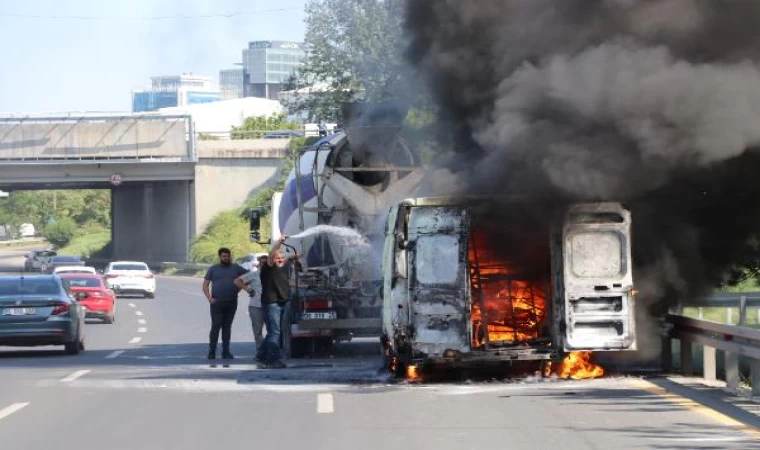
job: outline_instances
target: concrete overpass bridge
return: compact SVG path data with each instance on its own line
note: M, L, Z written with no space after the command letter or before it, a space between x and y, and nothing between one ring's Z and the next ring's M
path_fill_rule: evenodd
M0 190L79 189L110 189L112 194L112 226L114 258L153 261L187 261L190 242L217 212L239 206L253 191L275 180L287 144L286 140L197 141L190 116L117 115L105 116L29 116L0 118Z

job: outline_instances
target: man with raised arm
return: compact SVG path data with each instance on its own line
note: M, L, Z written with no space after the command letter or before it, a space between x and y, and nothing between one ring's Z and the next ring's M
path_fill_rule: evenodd
M258 350L256 359L271 368L284 368L280 347L280 342L283 320L289 312L290 286L288 274L288 260L280 249L288 236L284 234L275 244L270 252L267 262L261 266L260 272L262 291L262 306L265 326L267 331L263 346ZM297 252L293 259L298 260Z

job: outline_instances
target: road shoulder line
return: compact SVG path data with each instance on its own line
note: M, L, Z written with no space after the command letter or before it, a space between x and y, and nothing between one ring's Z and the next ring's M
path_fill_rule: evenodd
M724 425L729 426L750 436L754 439L760 439L760 418L735 406L720 400L710 399L691 388L665 378L639 379L634 381L634 385L673 403L706 416Z

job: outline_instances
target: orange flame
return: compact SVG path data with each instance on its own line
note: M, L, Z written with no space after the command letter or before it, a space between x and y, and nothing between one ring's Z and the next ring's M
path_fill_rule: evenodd
M471 284L473 291L473 303L471 308L472 338L472 348L484 347L486 331L488 342L522 342L540 338L540 324L546 317L547 295L542 285L542 280L525 280L515 275L517 271L508 263L500 260L489 245L483 230L476 230L472 235L469 255ZM483 304L487 323L484 329L483 310Z
M560 363L549 363L544 370L544 376L548 377L553 374L560 378L567 379L589 379L602 377L605 373L604 368L598 365L593 362L593 352L571 352Z
M421 377L417 366L415 365L408 365L406 368L406 379L409 381L416 381L420 379Z

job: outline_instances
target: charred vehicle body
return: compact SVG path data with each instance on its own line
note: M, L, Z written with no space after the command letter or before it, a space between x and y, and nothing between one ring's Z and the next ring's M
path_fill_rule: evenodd
M387 223L383 263L384 282L383 341L389 365L401 375L408 365L440 364L465 367L497 362L528 360L557 360L572 351L623 351L636 349L630 241L631 216L626 207L618 203L580 204L553 209L550 221L545 214L536 214L535 206L519 199L502 202L495 208L493 199L415 198L406 200L391 208Z

